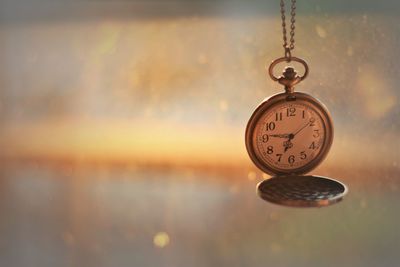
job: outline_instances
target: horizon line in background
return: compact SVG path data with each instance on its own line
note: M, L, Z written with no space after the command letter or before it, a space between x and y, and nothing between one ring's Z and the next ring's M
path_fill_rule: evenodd
M0 134L0 160L13 162L24 161L33 161L52 163L72 163L116 165L123 164L158 166L176 166L236 168L255 168L245 150L244 135L238 128L227 125L221 126L187 125L146 121L139 122L130 120L110 121L96 121L74 120L76 121L49 122L29 124L20 124L5 128ZM388 152L386 146L381 146L382 143L388 143L396 138L396 134L386 134L379 142L371 143L368 137L359 134L355 137L349 133L341 132L341 137L335 140L327 158L320 164L328 168L342 167L356 169L367 169L382 166L398 169L398 151L394 149ZM376 157L376 154L385 155L385 157ZM29 133L28 139L25 133Z

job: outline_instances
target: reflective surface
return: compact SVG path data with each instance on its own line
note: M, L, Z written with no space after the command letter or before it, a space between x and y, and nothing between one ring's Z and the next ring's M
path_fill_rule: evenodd
M387 169L385 173L369 170L318 170L318 174L329 174L348 184L352 190L343 201L332 206L319 209L296 209L283 207L263 201L255 194L256 184L263 179L259 173L248 173L244 170L199 170L188 168L178 168L146 169L130 166L106 167L102 166L44 166L40 164L26 164L22 166L13 165L3 166L1 178L1 236L0 265L5 266L140 266L144 265L155 266L280 266L396 266L398 262L398 248L400 238L399 223L400 184L397 171Z

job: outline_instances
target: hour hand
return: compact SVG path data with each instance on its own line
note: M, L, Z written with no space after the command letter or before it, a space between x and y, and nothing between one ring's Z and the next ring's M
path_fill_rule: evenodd
M273 137L284 138L290 138L290 134L270 134L269 136Z
M284 142L283 144L284 148L284 154L289 148L293 147L293 144L290 140L289 138L289 140Z

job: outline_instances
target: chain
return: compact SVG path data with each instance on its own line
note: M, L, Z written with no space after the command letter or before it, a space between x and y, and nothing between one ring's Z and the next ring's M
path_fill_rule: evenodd
M283 41L283 45L285 52L285 57L289 59L290 61L291 55L291 50L293 50L295 41L294 39L295 31L295 14L296 8L295 3L296 5L296 0L291 0L291 11L290 16L291 14L290 24L291 22L290 29L290 41L289 39L290 44L288 44L287 35L286 25L285 8L285 4L284 0L280 0L281 13L282 23Z

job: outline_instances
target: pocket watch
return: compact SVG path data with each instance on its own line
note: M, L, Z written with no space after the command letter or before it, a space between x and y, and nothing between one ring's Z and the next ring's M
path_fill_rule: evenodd
M327 206L340 201L348 191L346 186L340 182L330 178L305 174L318 166L325 158L332 144L333 138L333 122L327 109L320 101L308 94L294 91L294 86L300 83L307 77L309 70L307 63L300 58L292 57L291 52L294 48L295 12L296 0L291 0L290 38L288 42L285 18L285 0L280 1L282 23L284 56L273 61L269 67L268 71L271 78L284 86L285 91L265 99L256 109L250 118L246 128L245 138L247 151L251 159L260 170L273 176L272 178L260 182L257 186L257 192L262 199L277 204L295 207L318 207ZM277 77L273 74L276 65L283 62L289 63L296 62L304 66L304 74L300 77L292 66L286 66L281 76Z
M331 146L333 139L333 123L330 115L327 109L320 101L308 94L294 91L294 86L305 79L309 72L307 63L302 59L295 57L282 57L273 61L269 68L269 73L272 79L285 86L285 92L274 95L264 100L255 110L247 124L245 138L247 151L251 159L257 167L268 174L275 175L305 174L319 165L326 156ZM285 68L282 76L278 77L274 76L273 70L276 65L285 61L294 61L303 65L305 69L303 76L298 76L293 67L289 66Z

